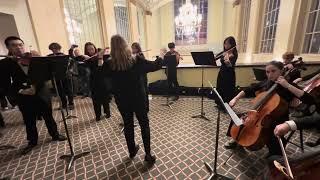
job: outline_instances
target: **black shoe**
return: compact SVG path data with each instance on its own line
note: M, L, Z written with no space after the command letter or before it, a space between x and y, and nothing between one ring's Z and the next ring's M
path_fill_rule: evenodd
M69 111L70 110L74 110L75 108L73 104L69 105L68 106Z
M5 122L1 121L0 122L0 128L4 128L5 126Z
M67 138L66 137L62 135L58 135L58 136L52 138L52 141L65 141Z
M238 147L238 145L236 141L232 140L230 141L225 143L224 146L226 149L234 149Z
M110 113L106 113L105 115L105 119L106 117L107 119L111 117Z
M140 148L139 145L136 145L135 147L135 151L131 154L131 152L129 156L131 160L132 159L136 156L136 155Z
M37 145L35 144L29 144L24 148L23 149L21 152L22 155L26 155L27 154L31 151L32 151L32 149Z
M150 154L149 154L145 156L145 160L149 165L153 165L154 164L156 160L156 156L153 155L153 156Z
M100 116L95 118L97 122L101 120L101 117Z
M315 142L309 142L309 141L305 143L307 146L311 147L315 147L319 145L320 145L320 139L319 139Z

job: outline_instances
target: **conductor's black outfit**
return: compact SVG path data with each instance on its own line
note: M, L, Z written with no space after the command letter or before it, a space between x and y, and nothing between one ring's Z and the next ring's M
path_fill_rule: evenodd
M149 61L138 56L137 56L134 64L126 70L122 71L112 70L111 65L111 60L105 62L101 68L101 72L106 76L111 77L112 81L112 88L116 104L120 112L124 122L124 132L127 145L130 155L134 154L136 149L134 137L134 125L133 116L135 112L135 114L139 122L140 127L146 155L150 155L151 151L150 146L150 135L149 120L147 115L146 98L146 93L143 80L143 75L149 72L155 71L160 69L162 65L162 60L158 58L155 62Z

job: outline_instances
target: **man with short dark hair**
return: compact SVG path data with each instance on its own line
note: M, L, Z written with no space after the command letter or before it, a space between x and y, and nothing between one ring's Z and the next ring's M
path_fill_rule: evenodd
M48 89L44 83L35 84L31 83L31 80L28 75L28 70L29 68L28 63L31 58L25 58L25 53L24 42L18 37L11 36L11 37L6 38L5 43L10 55L17 57L17 60L14 60L7 58L1 61L0 66L5 71L0 73L4 73L7 77L12 79L12 84L10 88L11 93L17 98L17 103L20 110L22 114L26 129L28 144L23 150L21 154L26 154L32 150L37 144L38 140L38 136L36 124L36 116L40 113L44 119L47 128L49 133L52 137L52 141L63 141L67 139L58 133L57 126L52 114L51 97L50 97ZM35 54L35 51L30 53Z

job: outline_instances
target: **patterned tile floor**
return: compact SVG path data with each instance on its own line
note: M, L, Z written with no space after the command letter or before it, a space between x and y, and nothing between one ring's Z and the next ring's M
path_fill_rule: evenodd
M85 151L90 151L90 154L76 161L70 172L65 173L66 163L58 157L69 153L68 142L51 142L43 121L38 121L39 144L31 153L20 157L19 152L26 144L26 135L20 113L16 110L3 112L7 125L5 129L0 130L3 136L0 140L0 145L14 145L16 149L0 151L0 178L7 177L14 179L205 179L209 174L204 165L204 161L212 163L214 156L214 140L216 132L216 118L217 112L214 108L214 103L210 100L205 100L204 105L206 114L211 121L190 118L200 113L200 98L192 98L188 97L182 98L172 105L173 109L160 105L166 102L163 97L154 97L151 101L151 110L149 114L152 140L152 149L158 158L155 166L149 169L143 165L144 153L139 127L136 127L136 142L140 144L141 148L137 156L132 162L127 159L127 150L124 137L120 132L119 124L122 120L114 102L112 102L112 115L111 119L95 122L94 115L90 99L75 98L76 108L71 113L79 118L67 120L68 126L76 154ZM237 151L226 164L222 164L232 152L221 147L228 139L225 135L229 120L226 115L222 115L221 124L221 130L219 142L218 173L238 179L252 179L265 168L265 160L261 157L267 153L265 148L257 152ZM65 133L63 125L59 111L54 111L54 116L58 124L60 132ZM304 140L315 140L318 134L311 131L304 131ZM300 152L299 148L289 144L287 150L289 155ZM248 100L242 100L241 107L248 106ZM293 141L298 142L298 135L294 134Z

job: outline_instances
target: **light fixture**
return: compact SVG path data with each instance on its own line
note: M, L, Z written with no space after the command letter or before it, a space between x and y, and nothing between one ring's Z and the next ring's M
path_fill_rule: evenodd
M177 35L182 41L186 40L190 44L194 43L196 39L200 40L199 39L200 30L202 21L202 14L198 14L198 8L197 6L192 4L190 0L186 0L186 3L179 8L179 15L175 17L176 33Z

